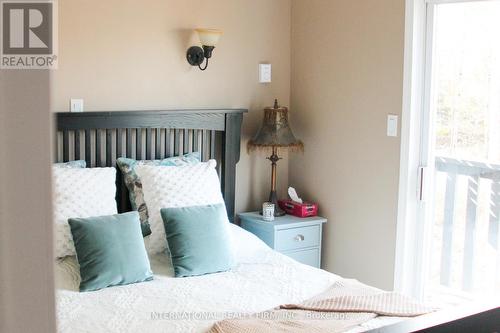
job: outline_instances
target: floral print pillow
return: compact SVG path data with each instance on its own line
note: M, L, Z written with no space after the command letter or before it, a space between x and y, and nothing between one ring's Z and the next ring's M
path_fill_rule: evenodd
M86 168L86 161L84 160L74 160L76 161L71 161L63 163L57 163L53 164L54 167L59 168Z
M129 197L132 209L138 211L140 218L142 233L144 237L151 234L151 229L149 223L149 216L147 207L144 198L142 187L142 183L139 177L135 171L136 167L141 165L158 166L180 166L196 164L202 160L199 152L193 152L181 156L171 157L160 160L138 160L127 158L118 158L116 162L121 171L122 172L125 184L129 192Z

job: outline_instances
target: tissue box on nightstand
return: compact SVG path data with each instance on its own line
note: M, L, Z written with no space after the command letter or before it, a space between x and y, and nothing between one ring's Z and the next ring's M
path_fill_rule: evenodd
M278 203L281 209L282 209L288 214L293 215L299 217L308 217L317 216L318 209L318 205L314 203L300 203L290 200L279 200Z

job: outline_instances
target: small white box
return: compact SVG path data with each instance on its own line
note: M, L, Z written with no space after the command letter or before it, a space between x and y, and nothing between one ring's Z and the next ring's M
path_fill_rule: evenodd
M398 117L397 115L389 114L387 118L387 136L392 137L397 137L398 135Z
M84 103L83 99L70 99L70 111L73 112L83 112L84 110Z
M271 81L271 64L259 64L259 82L262 83L270 83Z

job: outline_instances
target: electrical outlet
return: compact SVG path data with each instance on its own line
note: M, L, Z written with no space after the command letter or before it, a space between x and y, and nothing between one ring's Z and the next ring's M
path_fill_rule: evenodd
M83 112L84 110L84 103L83 99L70 99L70 111L73 112Z

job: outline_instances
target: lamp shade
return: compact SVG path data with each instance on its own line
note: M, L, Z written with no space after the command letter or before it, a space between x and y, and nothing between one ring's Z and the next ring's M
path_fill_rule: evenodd
M288 108L278 106L277 101L275 101L275 107L266 107L264 110L264 117L263 122L259 130L253 139L249 141L248 146L249 149L262 148L268 147L289 148L303 150L303 143L299 140L296 139L289 124L288 117Z
M198 34L200 41L202 45L207 46L215 47L219 39L222 34L222 30L214 29L195 29L195 30Z

